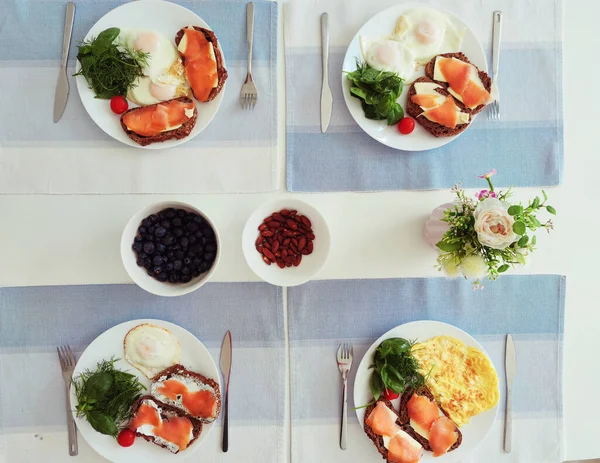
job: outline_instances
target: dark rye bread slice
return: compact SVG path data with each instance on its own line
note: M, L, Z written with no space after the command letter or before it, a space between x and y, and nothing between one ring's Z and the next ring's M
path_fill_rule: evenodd
M209 418L194 416L194 418L204 423L209 423L215 421L220 414L221 408L221 400L220 387L218 382L212 379L206 377L201 374L188 370L182 364L176 364L166 369L159 373L152 379L153 383L151 387L152 394L165 402L187 414L193 416L185 409L177 405L176 402L169 399L161 395L155 391L155 384L160 381L165 381L175 376L181 376L188 377L193 380L198 381L209 386L214 390L217 404L215 413L213 417Z
M470 124L460 124L453 128L443 126L435 122L431 121L421 114L423 113L423 109L411 100L412 96L416 94L414 84L418 82L430 82L437 83L428 77L422 76L414 81L411 85L408 92L407 101L405 109L407 114L417 121L422 127L436 137L444 137L457 135L464 131ZM443 84L440 84L442 87L435 90L441 95L446 96L450 95ZM455 98L454 100L457 104L459 103Z
M163 403L149 395L141 396L133 405L132 410L132 421L144 401L150 401L155 403L160 410L160 415L163 420L175 417L184 417L189 418L193 426L193 437L189 442L186 449L190 447L195 442L202 432L202 423L199 421L192 418L188 415L175 407ZM141 437L147 441L166 449L173 453L178 453L185 450L178 450L174 452L166 445L155 441L155 437L142 434L134 430L137 437Z
M207 102L213 100L221 91L228 76L228 73L224 66L222 53L218 43L218 40L216 36L212 31L196 26L192 26L194 29L203 33L208 42L212 43L217 65L218 83L217 87L213 88L205 100L197 100L203 102ZM178 31L175 37L175 42L178 47L184 33L184 27ZM186 64L186 58L180 51L179 53L184 65ZM195 94L194 97L198 99Z
M403 393L399 407L399 420L403 427L409 429L405 432L409 434L422 445L425 450L431 451L431 447L427 439L416 432L410 425L410 418L408 414L408 410L407 405L411 397L416 393L419 395L426 397L432 401L437 403L432 393L426 386L417 391L413 390ZM456 430L458 436L457 440L448 451L454 450L460 446L462 442L462 434L457 425ZM450 418L447 412L438 403L438 407L446 417Z
M449 58L455 58L470 64L473 64L469 61L468 57L461 52L456 52L454 53L447 53L435 56L425 65L425 75L439 84L447 88L449 84L446 82L436 81L432 78L434 77L435 61L438 56ZM477 69L479 77L485 88L488 92L491 92L492 81L489 75L475 66ZM463 103L455 99L456 103L463 110L473 115L477 114L483 110L486 105L480 105L472 109L466 108Z
M364 430L367 435L373 442L379 452L384 460L388 461L388 449L384 446L383 437L375 433L371 427L365 422L367 418L379 402L384 402L387 407L391 410L398 416L398 412L394 408L391 402L388 400L380 398L379 400L365 409L364 420ZM399 416L396 423L400 426L402 430L408 433L411 429L407 426L401 424Z
M182 139L189 136L194 127L197 120L197 109L194 104L194 115L179 127L173 130L163 132L155 136L142 136L128 129L128 127L123 123L123 118L126 114L148 107L146 106L138 107L130 109L121 115L120 123L123 129L129 138L142 146L146 146L153 143L162 142L173 139ZM182 97L175 99L185 103L194 101L187 97ZM149 105L150 106L157 106L159 104Z

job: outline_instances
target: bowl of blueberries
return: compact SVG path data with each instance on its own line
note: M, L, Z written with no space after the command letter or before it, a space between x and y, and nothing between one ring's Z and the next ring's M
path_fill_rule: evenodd
M198 209L188 204L177 202L163 202L143 208L135 214L126 225L121 238L121 256L126 271L138 286L153 294L163 296L177 296L189 293L199 288L210 278L218 263L220 255L220 241L216 228L209 218Z

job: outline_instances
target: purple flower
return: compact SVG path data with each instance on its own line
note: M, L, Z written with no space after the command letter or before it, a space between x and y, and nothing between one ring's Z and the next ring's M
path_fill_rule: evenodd
M496 198L497 196L495 192L494 191L486 190L481 190L480 192L476 194L476 196L480 201L487 198Z
M488 172L482 175L478 176L478 178L487 179L491 178L491 177L497 173L496 169L493 169Z

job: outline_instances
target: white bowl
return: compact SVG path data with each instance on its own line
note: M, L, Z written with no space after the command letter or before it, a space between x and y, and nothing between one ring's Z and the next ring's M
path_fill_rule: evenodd
M153 294L161 296L180 296L194 291L206 283L217 267L221 252L221 246L219 234L213 222L203 213L198 209L188 204L177 202L161 202L144 208L137 212L128 222L123 231L121 239L121 255L123 264L128 274L139 287ZM145 268L137 266L135 252L131 249L141 221L150 215L168 208L184 209L189 212L193 212L203 217L214 231L217 245L215 260L209 270L187 283L177 283L161 282L148 275Z
M330 232L324 218L313 206L296 199L279 199L260 206L249 218L244 229L242 239L242 248L246 261L255 274L265 281L274 285L288 287L302 284L312 279L321 269L328 258L330 247ZM276 264L267 265L263 260L262 256L256 249L255 242L259 235L258 227L262 224L264 219L274 212L278 212L282 209L292 209L297 210L299 215L306 215L312 223L313 232L315 236L313 253L309 255L304 255L302 261L298 267L286 267L282 269Z

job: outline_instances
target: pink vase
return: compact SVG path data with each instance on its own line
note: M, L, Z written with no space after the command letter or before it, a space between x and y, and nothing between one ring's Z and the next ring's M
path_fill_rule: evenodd
M433 210L430 216L425 223L424 235L426 240L431 247L437 250L439 250L436 245L438 243L449 228L449 225L445 222L441 220L444 216L444 211L455 206L455 204L451 203L445 203Z

